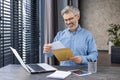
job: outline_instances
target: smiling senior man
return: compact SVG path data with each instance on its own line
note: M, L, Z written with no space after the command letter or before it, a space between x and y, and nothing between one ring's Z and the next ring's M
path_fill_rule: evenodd
M74 57L71 57L70 60L62 61L60 62L60 66L86 66L88 61L86 60L91 59L93 61L97 61L98 57L98 54L95 41L93 36L90 31L87 30L82 27L78 24L78 20L80 19L80 12L78 8L71 6L66 6L61 12L61 14L63 17L65 23L67 27L65 30L61 31L58 32L54 39L54 43L56 41L60 41L64 46L71 49L74 55ZM47 52L44 54L52 54L51 51L51 45L49 44L44 44L44 52Z

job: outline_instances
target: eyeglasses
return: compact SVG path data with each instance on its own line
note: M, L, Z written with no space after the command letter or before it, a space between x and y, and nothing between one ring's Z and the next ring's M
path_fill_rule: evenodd
M72 21L76 15L67 19L64 19L65 22L70 21Z

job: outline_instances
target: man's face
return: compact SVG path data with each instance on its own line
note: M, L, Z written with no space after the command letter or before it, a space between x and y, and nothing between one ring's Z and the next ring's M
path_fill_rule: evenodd
M63 15L63 18L65 23L71 31L75 31L77 29L78 25L79 15L75 15L71 12L68 13Z

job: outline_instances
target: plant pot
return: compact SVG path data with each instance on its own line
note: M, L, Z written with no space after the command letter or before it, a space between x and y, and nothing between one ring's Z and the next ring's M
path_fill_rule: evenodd
M120 64L120 47L116 46L111 46L111 63L115 63Z

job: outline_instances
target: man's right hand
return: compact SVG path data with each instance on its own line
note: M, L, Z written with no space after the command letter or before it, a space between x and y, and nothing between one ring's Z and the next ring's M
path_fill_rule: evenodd
M46 53L50 53L51 51L51 46L52 48L51 44L44 44L43 50L44 48L43 52Z

